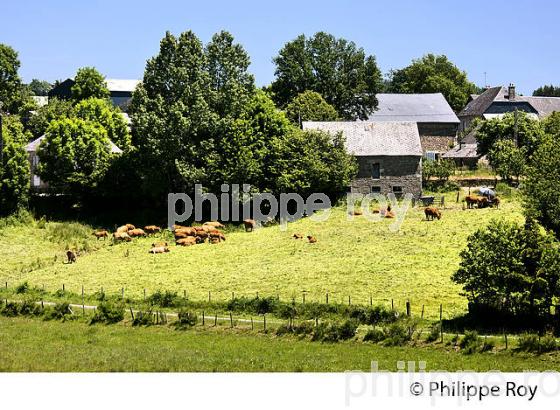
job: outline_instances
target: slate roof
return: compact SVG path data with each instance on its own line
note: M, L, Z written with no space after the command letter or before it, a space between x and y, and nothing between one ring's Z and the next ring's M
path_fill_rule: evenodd
M425 94L377 94L378 104L378 108L374 113L369 116L368 121L409 121L421 123L435 122L438 123L458 123L460 122L445 98L441 93Z
M28 144L27 144L25 148L28 153L33 153L37 152L40 143L42 142L45 137L45 135L42 136L32 141ZM119 154L123 151L118 147L111 141L109 141L111 148L111 153L115 154Z
M378 122L359 122L303 122L302 126L304 130L319 130L333 134L342 132L346 140L346 149L352 154L356 156L422 156L422 150L417 126L415 122L403 122L405 121L393 122L386 121Z
M511 100L508 97L508 88L499 86L490 88L470 102L467 105L458 115L459 117L466 116L483 116L494 103L501 104L505 104L509 103L518 105L521 110L528 111L523 108L523 103L528 104L534 109L539 118L543 118L555 111L560 112L560 97L544 97L522 96L516 95L515 99Z
M472 144L468 144L462 143L464 144L458 144L450 150L443 154L441 158L478 158L477 149L477 143Z

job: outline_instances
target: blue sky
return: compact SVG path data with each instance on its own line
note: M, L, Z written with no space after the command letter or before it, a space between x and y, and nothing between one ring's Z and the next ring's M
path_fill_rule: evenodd
M141 78L146 60L157 53L159 42L167 29L176 34L191 29L206 43L215 31L229 30L251 55L251 69L259 85L269 84L274 76L273 58L285 42L302 33L309 35L322 30L353 41L375 56L383 72L407 65L411 60L429 52L445 54L462 69L466 70L471 81L483 86L486 71L488 85L505 85L513 81L521 93L528 94L542 84L560 84L560 53L558 48L560 27L557 23L560 3L553 0L519 1L486 1L474 0L467 2L418 0L414 1L316 0L248 1L107 1L103 0L67 1L22 0L3 2L0 30L0 42L9 44L19 52L22 65L20 72L26 82L35 77L51 81L73 76L79 67L93 65L109 78Z

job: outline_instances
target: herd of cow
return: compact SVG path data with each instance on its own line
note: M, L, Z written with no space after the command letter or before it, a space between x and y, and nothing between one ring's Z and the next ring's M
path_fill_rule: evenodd
M476 206L478 208L484 208L492 206L498 208L500 203L500 198L497 196L492 197L475 195L469 195L465 197L465 201L468 209L472 209Z

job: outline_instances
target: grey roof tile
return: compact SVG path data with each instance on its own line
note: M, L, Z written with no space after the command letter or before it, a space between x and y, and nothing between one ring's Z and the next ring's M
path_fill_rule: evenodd
M397 121L430 122L457 123L460 122L445 98L441 93L411 94L382 94L377 94L378 104L377 110L369 116L368 121Z

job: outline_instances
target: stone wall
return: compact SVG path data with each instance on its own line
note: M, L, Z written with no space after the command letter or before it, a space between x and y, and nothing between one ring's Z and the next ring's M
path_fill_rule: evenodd
M393 187L402 187L402 194L411 193L416 197L420 196L422 192L421 163L421 157L409 156L366 156L362 157L357 157L359 169L357 177L352 181L351 188L351 192L367 194L372 192L372 187L378 187L380 193L385 195L393 191ZM380 179L372 179L372 163L380 163Z
M433 152L444 153L448 151L454 145L455 141L455 137L441 136L424 136L420 135L420 140L423 152L431 151Z

